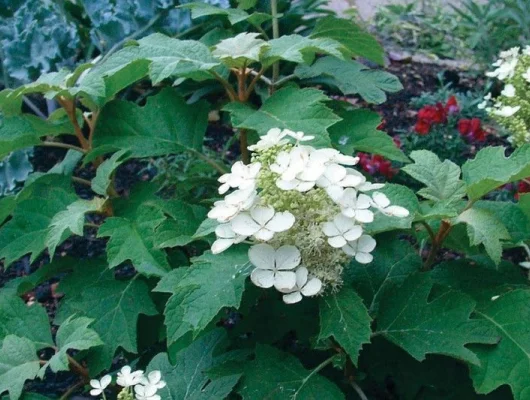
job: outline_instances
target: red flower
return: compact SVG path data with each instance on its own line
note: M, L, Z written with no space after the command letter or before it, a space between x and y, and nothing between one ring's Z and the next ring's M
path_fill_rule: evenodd
M426 135L430 132L431 126L431 124L430 123L423 120L418 120L415 126L415 130L418 134L422 135Z
M400 136L395 136L392 138L394 143L396 146L396 147L400 149L402 145L401 141L399 137Z
M444 107L440 102L435 105L427 105L421 108L418 113L418 119L417 123L415 127L415 131L421 135L425 135L429 133L432 125L437 124L445 123L447 120L447 115L446 111Z
M460 110L456 97L454 95L450 97L446 103L445 108L445 112L450 115L458 113Z
M515 197L518 201L519 200L519 196L522 194L530 192L530 184L528 184L526 180L522 180L518 183L517 188L517 194L516 192Z
M462 136L464 136L472 140L480 141L484 141L486 136L486 131L482 130L481 121L479 118L472 118L471 120L467 119L463 119L459 120L457 126L458 126L458 130Z
M384 176L388 179L391 179L397 172L392 166L391 162L383 157L379 155L371 155L364 153L359 153L358 155L360 160L359 163L363 169L365 171L372 175L378 173Z

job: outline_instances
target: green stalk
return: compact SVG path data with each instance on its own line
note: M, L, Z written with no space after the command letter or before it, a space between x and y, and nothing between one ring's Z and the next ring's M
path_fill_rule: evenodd
M280 35L279 30L278 13L277 4L277 0L271 0L272 27L273 33L273 39L277 39ZM270 90L274 90L274 85L279 77L279 60L273 64L272 86Z

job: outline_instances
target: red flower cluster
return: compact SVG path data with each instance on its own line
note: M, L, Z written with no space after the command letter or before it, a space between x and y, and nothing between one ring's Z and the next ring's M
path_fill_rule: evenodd
M378 173L386 177L387 179L391 179L398 171L392 167L391 162L380 155L369 154L363 153L359 153L358 156L360 160L359 163L363 170L372 175Z
M515 197L518 201L520 194L529 193L530 191L530 185L527 180L521 180L518 184L517 188L517 192L515 196Z
M461 135L469 139L479 141L481 142L485 141L487 132L482 129L481 120L478 118L473 118L471 119L460 119L458 122L458 130Z
M442 103L438 103L435 105L427 105L421 108L418 113L418 120L415 126L416 132L421 135L427 135L430 131L433 125L445 123L447 122L447 116L449 113L449 109L454 109L455 105L452 103L456 102L456 98L453 102L454 96L452 96L448 101L445 107Z

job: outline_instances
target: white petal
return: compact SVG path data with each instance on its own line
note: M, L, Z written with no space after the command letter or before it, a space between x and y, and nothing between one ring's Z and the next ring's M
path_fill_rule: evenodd
M295 223L295 219L294 215L287 211L285 212L280 212L276 213L272 219L266 224L266 228L275 232L282 232L287 230L291 228Z
M363 230L361 226L357 225L358 226L355 226L344 234L343 237L348 241L352 241L357 239L360 238L363 232Z
M274 236L274 232L266 228L263 228L253 235L253 237L257 239L265 242L271 240Z
M345 233L351 229L355 226L354 220L350 218L348 218L341 214L339 214L334 218L333 222L341 233Z
M373 222L374 219L374 215L372 211L368 210L358 209L355 213L355 219L360 222L363 223L369 223Z
M212 254L218 254L224 251L234 244L235 243L234 239L224 239L220 238L222 239L218 239L212 244L211 248Z
M385 208L389 206L390 205L390 201L386 195L380 192L376 192L374 193L373 193L372 197L374 201L378 207Z
M281 189L284 190L293 190L297 188L298 182L296 179L287 181L280 178L279 177L276 181L276 186Z
M355 187L359 185L364 182L364 177L360 177L355 175L349 174L346 177L339 182L341 187Z
M329 185L325 190L328 195L334 202L338 202L342 195L343 195L344 189L341 187L337 185Z
M258 244L251 247L248 252L249 259L252 265L256 267L261 269L272 270L275 268L275 251L273 247L267 244Z
M101 388L104 389L108 387L112 380L112 377L110 375L106 375L102 377L100 381L101 383Z
M356 215L356 210L352 208L346 208L341 210L342 214L343 215L348 218L354 218Z
M276 252L275 255L275 268L279 270L291 270L295 268L300 264L301 260L301 255L299 250L295 246L288 245L280 247Z
M366 209L370 208L371 204L371 202L370 197L364 194L359 194L358 199L357 197L356 208L359 209Z
M256 206L251 209L250 212L251 217L261 226L263 227L273 217L275 213L274 208L270 207L266 207Z
M409 216L409 211L403 207L399 206L390 206L384 209L386 214L401 218Z
M359 252L363 252L368 253L372 252L375 249L376 245L376 240L372 237L368 235L364 235L359 238L359 239L357 243L357 248Z
M325 174L326 178L330 180L332 182L339 182L345 178L347 174L347 170L343 167L337 164L330 164L326 169Z
M91 379L90 382L90 386L94 388L95 389L101 389L101 385L99 380L95 379Z
M343 246L342 249L347 255L351 256L355 256L357 252L356 249L356 245L351 245L354 243L350 243Z
M275 273L274 280L274 285L277 290L281 291L290 290L294 288L296 284L296 273L289 271L280 271Z
M300 192L306 192L310 190L315 186L315 182L311 181L307 182L301 182L297 185L296 190Z
M241 213L234 218L231 222L231 226L234 232L240 235L249 236L253 235L261 229L261 226L257 224L251 216L247 213Z
M317 294L321 291L322 287L322 282L317 278L311 278L307 283L302 289L301 291L303 295L307 297L316 295Z
M250 278L252 282L257 286L263 288L271 288L274 284L274 272L272 271L257 268L252 271Z
M230 185L226 183L222 185L221 185L218 190L219 194L223 194L227 192L230 188Z
M371 254L362 252L358 252L355 256L355 260L358 262L362 264L367 264L373 261L373 257Z
M308 271L306 267L302 266L301 266L295 271L296 275L296 287L301 288L307 283L308 275Z
M322 227L323 231L326 236L331 236L329 237L341 235L341 233L333 222L327 222L322 225Z
M284 295L283 298L284 303L289 304L294 304L299 302L302 300L302 296L300 292L301 291L296 291L289 294Z
M215 230L215 233L218 238L229 239L233 239L236 235L232 228L230 224L221 224L223 225L218 225Z
M334 236L336 237L332 237L328 238L328 241L329 245L335 248L340 248L344 246L347 242L342 236Z
M93 389L90 391L90 395L93 396L99 396L103 391L100 389Z
M151 371L148 375L149 382L153 385L156 385L161 379L161 375L160 371L156 370L155 371Z

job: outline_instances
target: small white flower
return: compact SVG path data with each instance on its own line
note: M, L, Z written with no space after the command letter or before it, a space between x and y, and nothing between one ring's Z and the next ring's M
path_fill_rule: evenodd
M348 218L341 214L339 214L334 218L332 222L327 222L323 224L323 231L326 236L328 236L328 241L329 245L335 248L341 248L349 241L353 241L357 239L362 235L363 231L361 226L356 224L352 218Z
M208 216L209 218L214 219L221 223L225 223L231 220L241 212L249 209L253 206L257 199L257 192L253 187L248 189L240 189L233 192L226 196L224 200L218 201L214 203L214 207L209 211Z
M495 77L502 81L508 78L513 78L518 61L518 48L517 50L517 54L513 53L515 48L505 52L501 53L501 59L494 63L493 66L497 67L494 71L486 72L486 76L495 78Z
M216 227L215 232L218 239L211 245L211 250L213 254L217 254L224 251L234 244L240 243L244 241L247 237L243 235L240 235L234 232L230 224L223 224Z
M256 180L261 168L261 163L254 163L247 165L240 161L238 161L232 166L231 173L222 175L218 180L222 184L219 188L219 193L222 194L226 193L231 188L235 188L244 189L255 188Z
M324 174L317 180L316 185L325 190L332 200L337 201L342 195L345 187L354 187L360 184L365 180L364 176L356 171L351 169L347 169L344 167L337 164L331 164L326 167Z
M288 139L285 139L287 133L278 128L273 128L268 131L266 135L260 137L260 140L254 145L249 146L248 149L252 151L256 151L258 152L266 150L275 146L281 146L288 143Z
M296 284L293 289L289 290L283 297L283 301L287 304L293 304L301 301L303 296L308 297L317 295L321 291L322 287L322 283L319 278L312 277L308 279L308 272L307 267L301 266L295 271L296 277Z
M294 246L283 246L276 250L271 246L267 244L259 244L251 247L248 252L250 262L256 267L251 274L251 280L256 286L264 288L269 288L273 286L280 291L292 290L296 284L296 274L292 270L296 268L301 262L301 255L299 250Z
M372 196L372 206L378 209L382 213L388 216L391 216L403 218L409 216L409 211L403 207L399 206L394 206L390 205L390 201L386 195L380 192L375 192Z
M521 107L519 106L511 107L513 106L502 106L501 108L493 110L493 114L504 117L510 117L517 113Z
M270 165L270 170L280 175L281 180L290 181L296 178L299 173L303 172L309 160L309 152L305 146L300 146L293 148L290 152L282 151L277 155L275 163Z
M294 132L289 130L285 130L286 134L294 139L298 142L303 142L312 140L316 137L313 136L307 135L305 135L305 133L300 131L298 132Z
M530 46L528 45L522 50L524 51L522 51L524 55L530 55Z
M266 241L272 239L275 233L285 231L291 228L295 221L295 217L289 212L281 212L275 213L274 207L267 207L257 206L250 209L249 213L245 212L238 215L231 221L231 227L235 233L244 236L254 236L256 239Z
M110 375L106 375L101 378L101 380L94 379L90 380L90 385L93 389L90 391L90 395L93 396L97 396L101 395L111 382L112 379Z
M501 94L502 95L509 98L513 98L516 94L516 92L515 87L511 84L506 84Z
M137 396L135 396L137 400L161 400L160 396L156 394L157 390L157 387L153 386L144 386L139 384L134 387L135 392Z
M501 59L505 59L516 58L518 57L520 51L520 47L513 47L509 49L504 51L501 51L499 56Z
M529 84L530 82L530 68L528 68L526 72L522 74L522 76Z
M490 93L489 93L483 97L484 101L477 105L478 109L486 109L487 106L492 97L491 91Z
M364 194L360 194L358 195L356 190L352 188L346 188L337 203L341 207L341 211L343 215L349 218L353 218L359 222L364 223L369 223L373 221L374 217L374 213L368 209L371 207L371 201L370 197Z
M143 370L138 370L131 373L131 366L123 366L120 371L117 375L117 384L125 388L136 385L142 380L143 376Z
M373 261L373 257L370 253L375 249L376 245L376 241L371 236L367 235L361 235L358 239L354 241L350 241L342 247L343 251L350 256L355 257L356 261L362 264L367 264Z
M530 261L523 261L525 262L520 262L519 265L524 268L526 269L530 269Z
M156 390L164 388L166 386L166 382L162 380L161 379L161 372L157 370L155 370L150 372L147 376L146 378L145 375L140 383L144 386L150 386L156 388Z

